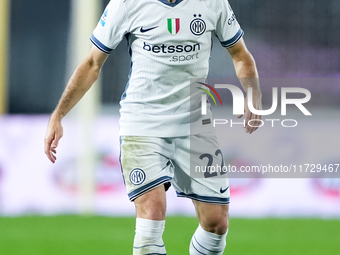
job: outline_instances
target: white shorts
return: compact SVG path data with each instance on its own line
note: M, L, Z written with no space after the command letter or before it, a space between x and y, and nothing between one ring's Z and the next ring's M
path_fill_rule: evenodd
M166 189L170 186L170 182L179 197L187 197L202 202L218 204L229 204L230 196L229 183L227 177L222 175L201 172L199 178L195 172L195 178L190 177L190 169L193 169L193 165L211 165L211 161L220 162L223 166L223 157L214 133L205 133L191 136L169 138L124 136L121 137L121 162L123 174L129 198L132 201L143 194L159 186L164 184Z

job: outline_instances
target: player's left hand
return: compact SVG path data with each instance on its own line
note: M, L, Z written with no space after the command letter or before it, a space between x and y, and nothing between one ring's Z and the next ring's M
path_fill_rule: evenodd
M253 113L249 110L248 103L248 95L245 99L244 104L245 114L244 112L245 118L245 126L244 126L246 133L252 134L255 130L256 131L261 124L262 115L257 115ZM255 91L253 93L252 101L254 108L258 110L262 110L262 94ZM236 117L238 118L242 118L243 114Z

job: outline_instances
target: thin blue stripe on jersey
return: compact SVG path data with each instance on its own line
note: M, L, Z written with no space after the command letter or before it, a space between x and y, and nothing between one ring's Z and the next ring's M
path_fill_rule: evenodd
M93 35L92 35L90 39L93 44L100 50L105 53L108 54L112 53L113 49L111 49L107 47L103 44Z
M226 42L221 42L222 46L227 48L230 47L231 47L237 43L241 38L244 34L244 31L241 29L239 29L239 30L234 37L229 40L225 41Z

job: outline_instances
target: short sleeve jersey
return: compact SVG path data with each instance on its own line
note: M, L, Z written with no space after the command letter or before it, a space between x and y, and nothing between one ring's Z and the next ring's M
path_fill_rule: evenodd
M129 80L121 100L120 136L145 136L168 137L184 136L212 131L212 123L206 120L212 117L209 109L207 115L201 115L201 98L202 90L197 90L197 94L190 91L190 82L194 79L206 79L209 69L209 62L212 44L212 35L216 35L223 47L232 47L244 35L227 0L181 0L171 3L166 0L112 0L108 5L91 37L91 42L104 53L110 54L125 37L128 41L131 58L131 68L129 76Z

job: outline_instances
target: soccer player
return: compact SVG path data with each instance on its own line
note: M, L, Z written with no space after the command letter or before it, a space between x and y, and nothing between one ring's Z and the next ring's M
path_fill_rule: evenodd
M261 92L259 86L256 65L243 40L243 33L227 0L111 0L91 37L92 47L87 57L76 69L50 119L45 138L45 154L54 163L56 159L56 148L63 133L61 120L82 97L96 80L107 57L125 37L128 41L131 58L131 69L127 86L121 100L120 136L121 140L121 163L129 199L136 204L136 231L133 247L133 254L167 254L162 238L165 224L166 202L165 193L171 183L179 196L192 199L196 209L199 225L192 238L189 249L191 255L206 254L223 254L226 244L226 237L228 230L228 216L230 192L228 178L190 178L190 164L202 164L205 157L214 162L221 162L221 154L211 121L211 113L209 109L207 115L201 115L201 90L190 94L191 80L196 78L205 80L208 74L212 35L216 35L221 43L229 52L232 58L237 75L245 91L251 86L254 107L261 110ZM245 103L245 122L261 118L251 113ZM247 133L252 133L257 129L246 124L245 129ZM191 143L200 145L191 148Z

